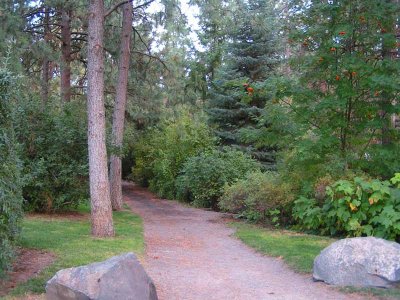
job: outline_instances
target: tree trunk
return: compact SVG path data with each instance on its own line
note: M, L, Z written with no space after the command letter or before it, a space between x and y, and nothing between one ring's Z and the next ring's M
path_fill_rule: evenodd
M105 119L104 96L104 51L103 47L104 29L104 5L103 0L90 0L88 34L88 93L87 98L88 124L89 171L91 206L91 213L92 235L102 237L113 236L114 234L108 177L106 145Z
M61 51L62 55L61 62L61 88L60 86L61 93L61 97L63 102L69 102L71 98L71 65L70 67L71 59L71 35L70 20L70 16L71 12L63 7L61 14L62 14L61 19L61 42L62 40Z
M113 114L112 127L112 144L115 152L111 155L110 176L111 199L113 210L122 210L122 197L121 174L122 165L121 160L121 154L123 139L125 113L127 93L128 76L130 57L130 45L132 28L133 14L133 7L130 1L123 6L123 17L121 37L120 53L118 71L118 77L115 102Z
M49 60L47 55L45 54L42 61L41 80L41 95L43 107L45 106L48 101L49 89L49 82L50 78L49 74L50 60ZM44 24L44 39L47 45L49 38L50 31L49 20L49 15L48 8L44 8L45 15L43 20Z

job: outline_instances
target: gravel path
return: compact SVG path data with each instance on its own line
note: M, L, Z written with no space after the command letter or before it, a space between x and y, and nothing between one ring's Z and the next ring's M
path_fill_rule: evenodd
M297 274L290 270L278 259L265 256L257 253L232 236L234 230L225 225L223 214L215 212L186 207L176 202L158 199L146 190L130 184L124 184L124 198L131 208L143 218L146 247L145 268L156 284L159 300L190 299L210 300L215 299L317 299L321 300L330 299L364 299L357 295L345 295L321 283L312 282L311 276Z

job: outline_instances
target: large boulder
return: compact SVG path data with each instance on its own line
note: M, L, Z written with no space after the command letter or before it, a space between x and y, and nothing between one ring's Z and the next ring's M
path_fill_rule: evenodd
M400 244L373 237L359 237L339 240L323 250L314 260L313 276L316 281L323 281L331 285L368 287L390 287L394 284L400 282Z
M48 300L107 300L111 299L116 300L158 300L154 284L141 265L133 253L128 253L122 255L113 257L105 261L78 267L60 270L47 282L46 289L46 296Z

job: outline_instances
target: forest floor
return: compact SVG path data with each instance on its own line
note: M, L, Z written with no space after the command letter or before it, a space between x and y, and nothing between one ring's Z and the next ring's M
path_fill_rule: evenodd
M125 200L135 213L139 214L143 218L145 243L146 247L145 268L155 283L160 300L187 299L290 299L369 299L368 296L356 294L345 294L321 282L313 282L311 275L297 273L288 268L281 259L265 256L248 247L233 236L235 232L234 226L229 226L230 219L226 218L225 214L187 207L175 201L163 200L158 198L146 190L130 183L124 183L124 190Z
M13 265L13 270L9 272L7 280L0 280L0 297L7 295L9 292L19 284L25 282L38 274L45 268L53 263L55 259L54 255L52 253L40 250L32 249L28 249L22 248L18 250L17 259Z

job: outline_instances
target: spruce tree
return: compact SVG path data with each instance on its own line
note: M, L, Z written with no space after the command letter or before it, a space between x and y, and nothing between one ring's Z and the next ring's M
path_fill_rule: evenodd
M266 147L258 148L251 143L246 143L242 136L241 131L247 128L254 128L259 126L257 120L268 98L262 88L263 82L269 78L275 71L279 62L279 50L277 17L273 2L266 0L261 1L245 1L237 2L237 7L235 13L235 22L226 38L226 52L222 60L222 66L214 78L210 92L210 98L208 110L211 122L216 128L217 135L221 138L222 144L233 146L249 154L260 161L268 170L274 167L274 149Z

